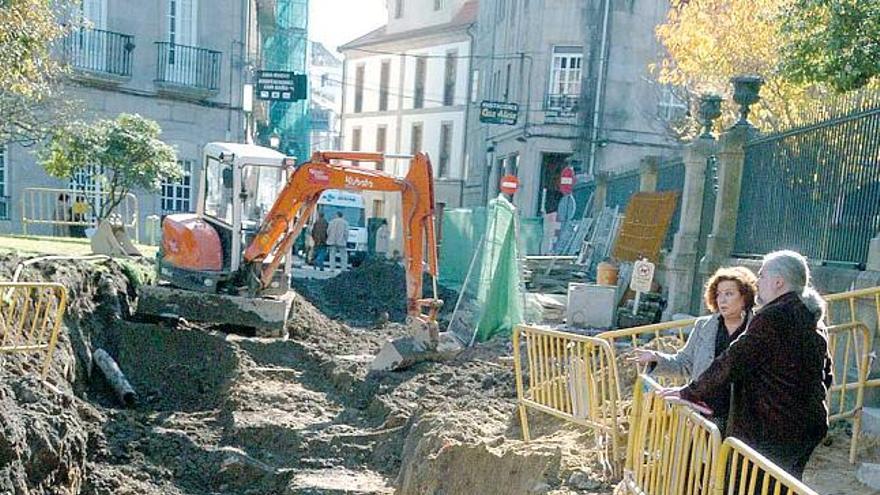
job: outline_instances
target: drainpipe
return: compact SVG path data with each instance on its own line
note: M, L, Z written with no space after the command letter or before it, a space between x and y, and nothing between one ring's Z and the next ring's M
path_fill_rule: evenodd
M345 53L343 53L343 62L341 80L341 95L339 113L339 130L337 138L339 143L338 149L343 150L345 149L344 140L345 107L347 88L349 85L346 79L347 70L349 61Z
M610 9L611 0L604 0L604 8L602 34L600 48L600 57L597 78L590 143L588 175L594 177L595 171L596 153L601 104L606 76L605 72L608 54L607 55L608 48L607 44L609 31Z
M470 40L469 51L467 74L467 89L465 97L465 109L463 151L463 156L470 156L468 146L469 127L471 106L471 97L473 90L473 66L475 43L475 37L471 30L475 26L474 22L467 27L466 32ZM468 172L466 168L467 163L463 164L462 172L460 176L459 207L464 207L463 201L464 185Z

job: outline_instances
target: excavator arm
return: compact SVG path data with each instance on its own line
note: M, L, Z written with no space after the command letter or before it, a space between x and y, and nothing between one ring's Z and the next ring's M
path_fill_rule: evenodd
M312 214L322 191L336 189L400 192L402 200L403 249L407 286L407 311L410 316L434 321L441 303L437 298L436 278L438 274L436 240L434 226L434 191L431 165L427 156L421 152L413 157L406 177L401 179L382 172L334 163L333 159L382 163L385 158L383 154L351 152L315 152L309 161L299 166L293 173L266 216L256 236L245 250L243 270L258 291L269 286L273 274ZM423 298L423 274L425 270L433 276L432 298ZM423 313L424 308L428 308L428 314Z

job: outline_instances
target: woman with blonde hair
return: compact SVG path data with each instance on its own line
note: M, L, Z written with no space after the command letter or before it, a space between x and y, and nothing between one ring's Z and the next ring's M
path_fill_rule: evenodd
M722 354L736 338L745 331L756 300L757 288L757 277L750 269L742 267L730 267L717 270L706 284L704 298L706 306L713 314L697 319L685 346L674 355L645 349L637 349L635 358L638 362L649 365L649 371L659 375L684 377L691 381L696 380L707 370L715 358ZM711 411L711 419L716 423L723 436L726 423L730 398L729 393L724 393L705 401L706 408Z

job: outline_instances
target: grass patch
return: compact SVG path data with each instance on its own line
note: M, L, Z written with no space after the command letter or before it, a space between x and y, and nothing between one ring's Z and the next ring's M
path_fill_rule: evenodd
M91 254L91 247L88 239L63 237L20 235L2 235L0 239L0 253L15 253L27 255L39 254L54 255L65 255L78 256ZM154 258L159 247L136 244L137 249L147 258Z

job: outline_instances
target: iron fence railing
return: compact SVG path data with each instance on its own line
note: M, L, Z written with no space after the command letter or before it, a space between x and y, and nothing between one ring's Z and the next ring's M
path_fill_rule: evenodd
M221 56L222 52L197 47L175 44L167 42L156 42L157 50L157 82L170 83L200 89L214 91L219 90Z
M672 161L674 162L665 163L660 166L658 171L657 192L670 191L675 191L680 192L676 201L676 208L663 245L663 249L671 249L673 244L673 239L678 230L680 223L681 208L684 186L685 170L684 163L680 161Z
M80 28L66 36L63 41L64 56L67 61L74 69L125 77L131 77L132 53L134 49L133 36L121 33L98 29Z
M622 174L611 177L608 182L606 197L606 206L611 207L618 206L621 212L625 211L626 207L630 200L631 196L639 191L640 181L639 170L634 170Z
M574 116L578 109L579 95L575 94L547 94L544 103L544 109L546 112L560 117L565 116Z
M866 262L870 240L880 231L880 105L873 109L863 110L803 128L751 140L747 145L734 251L738 256L752 256L779 249L794 249L815 260L861 265Z

